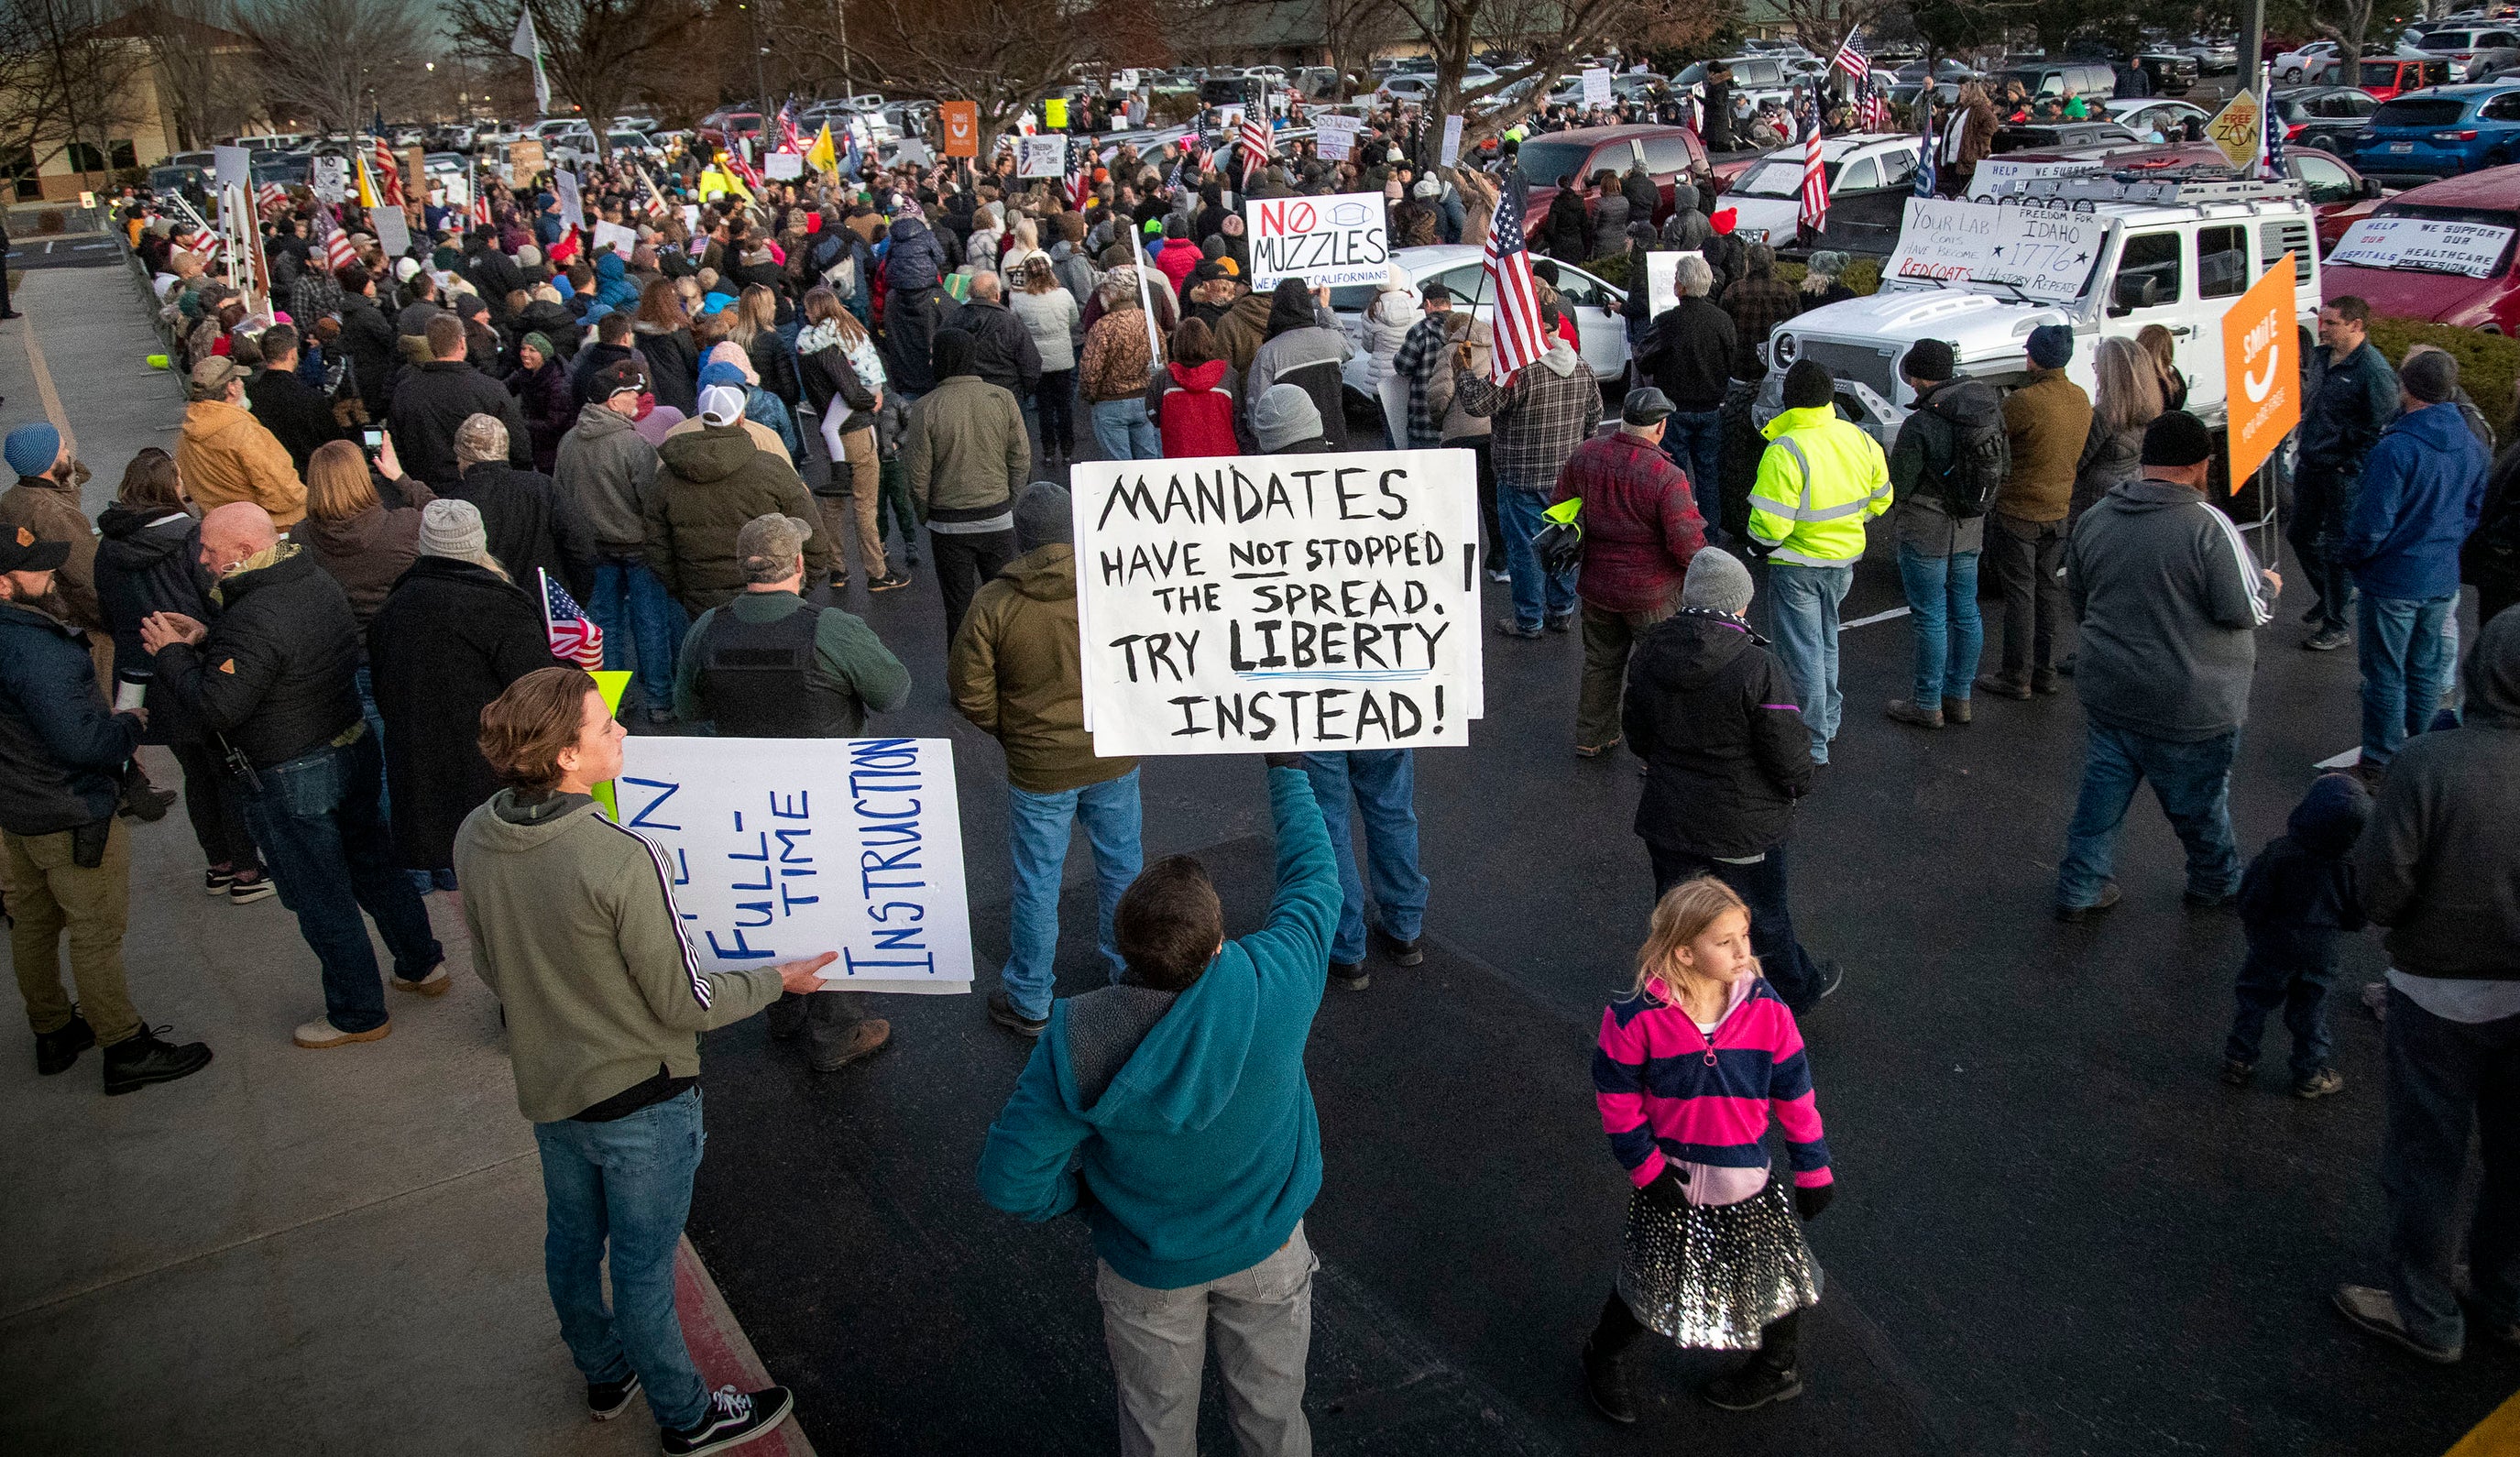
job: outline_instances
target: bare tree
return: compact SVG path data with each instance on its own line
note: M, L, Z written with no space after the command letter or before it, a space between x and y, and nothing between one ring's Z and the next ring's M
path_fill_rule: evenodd
M1725 18L1702 0L1389 0L1404 29L1426 46L1436 65L1436 90L1429 107L1430 116L1465 112L1465 143L1498 134L1539 107L1575 62L1620 36L1655 30L1683 43L1710 34ZM1465 86L1466 69L1481 46L1503 46L1521 53L1523 61L1478 86Z
M37 164L75 148L95 150L96 158L73 157L74 171L103 170L77 164L88 159L110 164L111 138L138 121L137 85L151 61L147 45L115 33L102 0L12 0L0 9L0 156L33 155Z
M259 0L236 12L237 28L254 43L264 96L275 111L287 109L326 131L355 132L367 126L377 112L401 109L424 91L431 23L411 0Z
M161 102L175 124L181 150L206 149L216 137L237 132L260 108L259 68L248 40L233 27L233 16L223 0L151 0L129 12L123 23L148 41L157 63Z
M607 134L606 124L633 97L673 93L669 77L698 46L702 10L696 0L450 0L446 7L461 44L491 68L526 71L527 63L509 54L520 13L530 12L555 96L576 105L601 141Z

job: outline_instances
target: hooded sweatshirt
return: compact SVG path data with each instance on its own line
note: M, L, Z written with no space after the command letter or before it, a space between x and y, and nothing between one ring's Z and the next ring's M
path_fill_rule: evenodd
M205 515L218 506L246 500L261 506L270 514L276 526L284 530L305 517L305 491L286 447L247 410L221 400L196 400L188 406L174 456L188 492Z
M2252 955L2268 959L2278 969L2333 968L2340 934L2361 930L2364 922L2348 858L2369 816L2372 803L2361 781L2351 774L2325 774L2317 779L2288 818L2287 833L2271 842L2249 865L2239 888L2238 907Z
M1335 859L1308 780L1300 770L1273 767L1267 773L1277 836L1277 889L1266 928L1226 943L1195 981L1162 1006L1142 987L1123 985L1057 1002L1014 1092L990 1128L979 1168L979 1189L993 1207L1039 1223L1084 1205L1098 1253L1124 1279L1151 1289L1182 1289L1247 1269L1283 1247L1319 1191L1322 1178L1319 1127L1302 1057L1325 987L1329 944L1341 902Z
M2505 611L2485 625L2466 667L2466 717L2458 729L2410 737L2392 762L2368 826L2354 850L2358 884L2369 919L2389 929L2385 941L2393 967L2419 978L2520 982L2520 838L2512 830L2520 821L2520 613Z
M554 474L557 488L586 520L599 554L614 557L636 556L645 541L644 504L653 490L658 467L658 453L637 432L634 421L599 404L582 411L574 428L561 439Z
M1035 794L1056 794L1118 778L1137 766L1135 757L1099 758L1083 724L1077 595L1073 547L1054 541L1015 559L976 591L949 654L948 684L957 711L1002 744L1012 784Z
M2140 479L2118 485L2083 516L2067 543L2068 592L2082 629L2076 690L2090 717L2100 723L2171 742L2198 742L2235 731L2244 722L2255 659L2255 630L2271 621L2272 600L2261 569L2231 521L2195 489L2160 480Z
M497 996L505 1015L520 1113L536 1123L569 1119L652 1078L693 1079L699 1073L699 1032L738 1022L776 999L783 986L773 967L703 973L682 932L664 861L649 841L605 819L592 797L563 795L527 806L513 789L502 791L467 815L455 839L454 863L465 886L464 910L478 973Z
M2414 409L2392 422L2368 453L2338 555L2363 592L2384 599L2428 600L2457 593L2459 551L2480 517L2489 461L2454 402Z
M1687 609L1645 630L1633 649L1622 727L1632 750L1645 761L1646 782L1633 828L1646 842L1690 853L1737 859L1760 855L1786 839L1798 799L1809 793L1814 773L1809 733L1782 666L1738 618L1699 609Z

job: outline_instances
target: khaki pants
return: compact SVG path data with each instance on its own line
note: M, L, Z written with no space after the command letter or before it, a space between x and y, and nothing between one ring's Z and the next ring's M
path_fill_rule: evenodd
M816 495L820 529L828 534L832 548L834 575L846 579L845 553L840 545L854 535L858 545L861 566L870 581L886 573L885 556L878 519L880 479L875 431L871 425L842 433L841 442L853 483L849 497Z
M1627 664L1637 637L1653 624L1671 615L1676 609L1676 600L1650 612L1615 613L1585 603L1581 608L1580 622L1584 648L1576 735L1579 748L1605 749L1618 742L1622 732L1621 706Z
M1106 1343L1118 1389L1122 1457L1195 1457L1199 1388L1212 1333L1229 1418L1240 1457L1310 1457L1314 1446L1302 1406L1311 1323L1311 1283L1317 1264L1299 1222L1282 1248L1247 1269L1196 1286L1165 1291L1137 1286L1098 1260L1097 1292L1104 1314Z
M68 1025L74 1010L60 981L59 945L67 930L70 970L78 994L78 1005L100 1045L111 1045L137 1034L141 1023L126 990L121 950L129 907L129 830L118 821L112 823L102 863L92 870L74 865L71 831L25 838L0 831L0 891L15 922L10 933L14 966L31 1028L41 1035Z

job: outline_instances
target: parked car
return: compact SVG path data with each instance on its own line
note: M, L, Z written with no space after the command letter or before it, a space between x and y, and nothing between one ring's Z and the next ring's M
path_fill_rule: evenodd
M1821 156L1831 204L1819 247L1887 257L1898 238L1907 200L1912 196L1920 142L1916 134L1852 134L1823 139ZM1736 211L1735 235L1785 249L1796 244L1805 148L1798 144L1768 153L1727 187L1721 203Z
M2319 252L2326 253L2356 221L2371 214L2390 194L2378 180L2366 177L2336 157L2313 148L2287 149L2283 162L2286 175L2299 184L2312 209ZM2105 155L2091 161L2091 169L2138 178L2148 172L2180 174L2182 178L2230 173L2228 159L2213 144L2204 142Z
M1671 214L1675 179L1707 166L1708 158L1695 132L1677 126L1633 124L1578 128L1527 137L1520 145L1518 156L1523 174L1528 179L1526 230L1537 237L1556 194L1555 180L1561 176L1589 177L1605 167L1624 175L1641 156L1660 194L1653 220L1659 222Z
M2362 63L2359 85L2376 99L2385 102L2407 92L2449 84L2454 79L2449 60L2419 60L2403 57L2365 57Z
M2505 26L2445 28L2430 31L2413 44L2424 57L2443 56L2452 62L2453 79L2472 79L2471 67L2481 53L2520 48L2520 30Z
M2008 61L1993 79L1999 84L2017 80L2031 97L2075 95L2088 99L2106 98L2115 95L2116 77L2112 65L2101 61L2074 60L2017 60Z
M1789 51L1768 51L1726 58L1721 64L1732 67L1734 95L1754 107L1769 100L1785 103L1791 95L1790 83L1796 76L1786 68L1785 62L1793 58L1810 59L1798 46Z
M1614 400L1624 388L1629 353L1623 309L1627 293L1573 264L1556 261L1559 301L1576 323L1581 356L1601 383L1605 395ZM1463 245L1394 249L1390 262L1417 289L1440 281L1482 320L1493 316L1481 249ZM1362 337L1364 311L1385 285L1378 283L1331 288L1328 303L1357 351L1341 370L1348 390L1362 400L1373 397L1368 384L1371 363ZM1392 423L1387 408L1385 417L1394 440L1405 439L1404 426Z
M2200 127L2212 117L2204 109L2183 101L2147 98L2117 98L2104 103L2101 109L2104 117L2126 127L2143 140L2165 144L2177 143L2184 138L2186 125L2191 121Z
M2511 237L2520 233L2520 168L2502 167L2430 183L2391 197L2374 210L2374 218L2411 217L2502 230L2500 253L2480 274L2452 270L2451 265L2404 263L2390 268L2335 263L2326 270L2322 296L2356 296L2366 299L2374 313L2412 318L2503 335L2520 335L2520 279L2513 278Z
M2344 154L2364 173L2390 179L2418 181L2504 165L2520 156L2520 86L2503 84L2439 87L2382 102Z
M2341 86L2318 86L2276 90L2270 102L2286 127L2286 145L2318 149L2342 155L2381 104L2361 88Z
M2316 82L2331 76L2341 58L2341 49L2335 41L2317 40L2305 44L2298 49L2276 55L2270 64L2270 68L2277 83L2288 85Z

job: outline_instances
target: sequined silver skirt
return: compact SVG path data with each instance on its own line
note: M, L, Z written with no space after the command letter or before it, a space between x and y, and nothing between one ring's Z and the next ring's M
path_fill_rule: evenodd
M1804 1237L1785 1182L1772 1178L1759 1194L1731 1206L1668 1204L1633 1191L1628 1208L1617 1290L1638 1321L1688 1347L1735 1350L1757 1349L1766 1324L1820 1299L1823 1277Z

